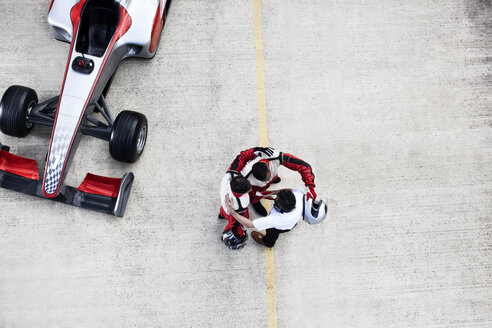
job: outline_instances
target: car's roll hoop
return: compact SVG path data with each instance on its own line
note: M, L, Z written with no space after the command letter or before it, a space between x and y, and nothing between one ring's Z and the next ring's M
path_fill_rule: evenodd
M124 214L129 197L134 178L133 172L128 172L121 178L112 178L100 176L88 173L78 188L62 185L56 197L48 199L104 213L122 217ZM42 191L42 182L39 178L38 166L35 160L29 159L9 153L9 147L5 146L0 143L0 187L11 190L43 198L46 198Z

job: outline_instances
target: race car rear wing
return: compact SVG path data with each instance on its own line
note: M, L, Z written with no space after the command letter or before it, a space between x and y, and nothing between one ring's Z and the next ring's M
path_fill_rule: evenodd
M11 190L76 206L108 214L112 214L121 218L124 214L133 182L134 176L132 172L126 173L121 179L100 176L88 173L78 188L65 185L62 186L57 196L53 198L47 198L42 191L42 180L39 179L39 172L37 164L35 160L29 159L9 153L9 147L5 146L0 143L0 187Z

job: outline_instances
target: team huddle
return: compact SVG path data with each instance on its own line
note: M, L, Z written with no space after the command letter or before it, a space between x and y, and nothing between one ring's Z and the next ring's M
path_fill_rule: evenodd
M273 247L280 234L287 232L296 226L298 222L304 219L311 224L319 223L326 217L327 207L325 203L316 200L317 196L315 189L314 176L311 166L304 161L290 154L279 152L272 148L256 147L241 152L233 161L222 180L220 190L221 206L218 218L227 220L227 224L223 232L222 240L229 249L240 249L244 247L248 236L245 228L253 228L257 230L266 230L265 235L257 231L252 231L251 235L256 242L267 247ZM272 184L277 184L282 180L278 175L278 170L281 165L299 173L309 192L299 189L268 190ZM269 214L261 203L262 199L275 201ZM260 218L250 221L248 207L250 203Z

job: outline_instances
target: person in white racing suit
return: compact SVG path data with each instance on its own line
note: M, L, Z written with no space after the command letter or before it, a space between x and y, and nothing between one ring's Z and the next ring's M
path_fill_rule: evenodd
M280 234L285 233L289 231L296 226L299 221L303 220L304 204L304 200L305 192L301 189L282 189L284 190L271 191L270 195L277 195L275 199L273 207L268 215L264 217L258 218L253 221L235 211L233 198L226 195L225 204L227 209L236 220L247 228L254 228L257 230L266 230L265 235L255 230L251 234L254 240L260 244L270 248L274 246Z

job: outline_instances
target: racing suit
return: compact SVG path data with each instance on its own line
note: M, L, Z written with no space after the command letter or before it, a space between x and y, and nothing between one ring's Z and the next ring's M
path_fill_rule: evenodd
M229 197L233 199L234 203L234 210L247 218L249 218L248 206L250 202L249 196L247 193L243 194L238 194L232 191L231 188L230 183L233 177L238 174L235 172L227 172L224 176L221 182L220 193L221 204L220 213L220 217L227 219L228 223L224 229L224 233L228 231L232 232L236 238L240 239L244 236L245 232L242 225L229 213L225 204L225 196L229 194Z

